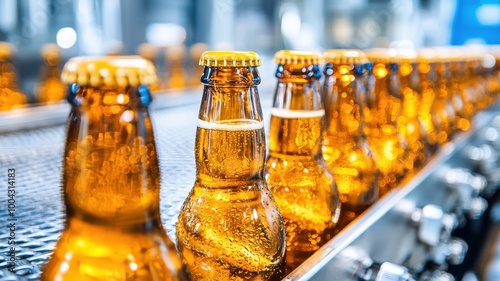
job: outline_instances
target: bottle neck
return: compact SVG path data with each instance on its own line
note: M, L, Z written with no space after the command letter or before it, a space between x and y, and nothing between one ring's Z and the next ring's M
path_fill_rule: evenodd
M366 97L365 78L365 67L361 64L354 65L348 64L342 64L336 65L330 64L326 64L324 73L325 77L323 92L323 97L325 105L327 117L327 124L326 137L339 137L343 138L347 137L354 138L362 136L361 130L362 126L362 107Z
M197 167L197 176L204 186L226 186L216 182L229 180L233 183L251 180L262 180L266 147L262 114L257 85L261 81L256 67L205 67L201 79L204 86L202 102L200 108L195 150Z
M160 177L152 124L147 107L152 98L146 86L121 88L115 87L79 87L75 84L70 87L68 101L73 105L69 121L64 160L63 181L68 218L79 218L83 220L112 224L129 225L159 219L159 193Z
M311 65L307 66L299 65L279 65L276 74L278 81L274 97L269 137L270 141L270 152L273 153L303 155L316 155L320 153L320 143L325 113L320 92L319 79L321 75L318 65Z

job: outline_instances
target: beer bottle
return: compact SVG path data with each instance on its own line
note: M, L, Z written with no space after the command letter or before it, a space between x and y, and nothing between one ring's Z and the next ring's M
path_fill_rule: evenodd
M253 52L208 51L200 57L200 65L204 66L201 81L204 85L202 102L200 108L195 147L196 167L196 179L193 187L181 209L176 228L177 244L186 261L193 280L280 280L284 276L285 232L282 218L277 206L267 187L264 177L264 170L266 147L263 121L257 86L261 82L257 67L261 65L260 57Z
M409 172L413 170L413 162L415 158L409 149L404 138L400 133L397 126L397 120L400 116L403 102L398 71L400 61L396 56L395 50L389 49L371 49L366 52L367 57L374 64L369 66L368 80L375 79L367 84L367 100L366 105L363 111L365 122L365 131L369 145L372 150L376 164L380 171L379 186L379 194L383 195L393 188L397 186L403 177Z
M473 77L468 77L467 64L467 55L463 53L462 49L448 47L447 51L447 55L449 63L450 76L449 83L450 93L456 114L455 119L455 125L457 129L464 131L468 130L471 124L471 120L474 112L475 86Z
M340 220L337 228L343 228L378 199L378 171L363 131L362 103L366 102L365 76L366 70L364 66L367 62L365 54L358 50L342 50L327 50L323 55L325 63L325 77L323 89L323 100L325 104L327 125L322 146L323 155L333 175L338 188L342 204Z
M144 43L140 45L139 46L137 50L137 54L143 58L151 62L155 67L155 69L157 69L158 61L158 54L159 50L158 47L148 43ZM161 89L160 88L159 82L156 82L156 83L149 85L149 89L154 93L154 91Z
M12 59L14 51L14 47L10 43L4 42L0 42L0 111L5 111L10 110L16 108L24 107L27 101L27 97L19 90L16 71L12 63Z
M191 87L192 86L199 86L199 80L202 74L203 68L202 66L198 65L198 61L202 54L204 52L208 49L208 45L204 43L195 43L197 44L193 44L189 49L189 51L191 58L191 74L189 75L190 79L189 83Z
M269 154L266 163L266 179L269 187L278 204L285 223L287 238L287 247L286 262L288 271L293 270L324 244L333 236L334 227L339 218L340 204L338 193L332 176L325 161L322 157L321 144L325 111L321 99L319 80L321 73L319 67L320 54L312 52L292 51L285 50L275 53L274 60L278 64L276 75L278 79L271 116L269 139L270 139Z
M64 153L62 179L64 200L66 207L66 225L53 253L42 274L42 280L178 280L187 280L182 261L173 244L166 234L161 222L159 204L160 174L152 124L148 111L151 98L147 85L157 81L153 65L138 57L101 57L89 58L72 58L63 68L62 81L69 84L68 100L72 107L68 122L68 129Z
M186 54L186 47L183 45L179 45L170 47L166 51L166 64L167 68L166 72L167 76L166 83L166 88L182 88L186 86L186 79L184 71L184 65Z
M429 144L423 128L418 118L418 113L422 98L418 86L418 72L416 62L416 53L411 50L398 50L396 55L400 62L399 69L400 90L403 100L400 116L397 118L397 122L399 131L406 141L412 157L413 165L416 168L423 166L430 156Z
M58 102L65 98L66 94L66 86L60 81L60 71L61 55L59 47L54 44L47 44L42 49L41 54L43 61L43 65L41 70L39 82L36 86L34 91L38 101L42 103L53 102Z
M438 140L440 144L449 141L450 137L456 130L457 114L450 92L449 83L450 76L449 69L449 62L445 52L442 50L435 50L435 56L434 60L435 64L435 71L436 75L435 79L435 97L432 109L433 114L435 117L435 126L438 126L441 135Z
M436 97L435 88L435 81L436 77L435 68L435 50L428 48L419 49L416 55L419 85L418 87L421 95L421 101L418 110L418 118L425 132L431 153L436 152L440 145L446 142L448 138L447 133L440 130L441 126L437 121L436 113L433 111L434 101Z

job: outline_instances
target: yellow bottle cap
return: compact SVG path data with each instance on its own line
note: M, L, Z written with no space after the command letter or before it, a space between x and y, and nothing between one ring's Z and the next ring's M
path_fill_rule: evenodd
M305 51L283 50L279 50L274 56L274 61L278 64L299 64L304 65L319 64L321 59L321 54L317 53L318 52Z
M203 66L220 67L239 67L258 66L262 65L260 57L257 53L249 51L205 51L201 56L199 61L199 65Z
M15 50L14 46L11 44L7 42L4 42L0 41L0 59L6 59L11 58Z
M65 84L76 83L82 86L91 86L95 87L102 86L121 86L119 87L146 85L151 85L157 83L157 78L155 68L151 62L137 56L104 56L102 57L76 57L71 59L66 63L62 72L61 79Z
M326 63L341 64L364 64L368 62L368 60L364 52L360 50L352 49L332 49L326 50L323 54L323 58Z
M389 63L400 63L401 59L397 56L397 52L395 49L387 48L373 48L375 49L370 49L366 51L366 55L368 59L369 60L374 63L380 63L384 64Z

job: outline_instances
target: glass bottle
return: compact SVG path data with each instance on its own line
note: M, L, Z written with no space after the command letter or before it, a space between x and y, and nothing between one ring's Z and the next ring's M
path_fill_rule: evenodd
M464 131L469 130L475 110L475 81L470 75L469 70L467 66L468 56L465 51L465 49L449 48L448 55L450 58L450 78L451 90L454 94L453 99L456 111L456 121L455 121L457 129ZM454 93L458 92L458 96Z
M365 76L366 72L364 65L368 62L364 53L358 50L327 50L323 55L325 63L325 77L322 95L326 110L327 128L325 132L322 147L323 155L333 175L338 188L342 204L340 220L337 228L343 228L376 201L378 197L378 170L369 147L363 130L362 103L366 102Z
M371 49L366 52L367 57L374 64L369 67L367 89L367 99L366 106L363 110L365 125L365 132L377 166L380 171L379 186L379 191L380 197L399 184L403 177L413 170L413 162L415 157L407 146L406 141L398 130L397 120L401 113L403 102L398 70L400 61L396 56L395 50L389 49Z
M397 118L398 130L404 138L411 153L414 169L423 166L430 157L429 143L427 137L418 117L419 108L422 103L422 98L419 89L418 72L416 62L416 53L411 50L398 50L396 56L400 60L399 71L400 90L403 100L400 116Z
M435 88L435 81L436 77L435 68L435 53L434 49L425 48L418 50L416 57L418 73L419 88L421 96L421 101L418 110L418 117L427 137L430 152L435 153L441 144L447 141L448 137L447 133L440 130L441 126L437 122L437 118L433 109L434 101L436 97Z
M176 228L177 244L186 261L193 280L280 280L284 276L285 256L285 231L283 221L277 205L266 185L264 177L264 170L266 147L263 121L257 85L261 82L257 67L261 65L260 57L253 52L208 51L201 56L200 63L204 68L201 81L204 85L202 101L200 108L195 147L196 167L196 179L193 187L181 209Z
M166 83L166 88L170 89L171 88L181 88L186 87L187 83L184 70L184 65L186 54L186 45L178 45L170 47L166 50L166 64L167 68L166 72L167 76Z
M137 54L143 58L151 62L155 67L156 70L158 66L158 58L159 48L156 46L152 44L148 43L144 43L140 45L139 46L137 50ZM149 86L150 91L154 92L160 89L159 81L155 83L150 85Z
M438 128L440 136L438 138L438 142L442 144L449 141L451 136L456 131L457 115L456 108L457 106L453 104L454 100L451 98L456 96L451 94L449 85L450 79L449 64L449 60L446 56L446 53L441 50L435 50L435 56L433 59L435 68L434 69L436 74L434 83L435 91L435 97L431 111L435 118L434 125Z
M27 102L27 98L19 89L16 71L12 62L12 58L14 53L14 47L9 43L0 41L0 111L5 111L17 108L20 108L25 106Z
M53 253L42 274L42 280L93 280L187 280L182 261L161 223L159 204L160 174L152 124L148 111L151 98L147 85L157 81L153 65L139 57L82 57L71 59L64 67L62 77L63 83L70 84L68 100L72 107L68 122L68 129L64 153L62 179L64 200L66 207L66 225Z
M34 91L38 101L42 103L53 102L57 102L65 99L67 87L60 81L60 71L61 55L59 47L54 44L47 44L42 48L41 55L43 59L43 65L41 71L39 82L36 86Z
M278 79L271 116L269 138L269 153L266 163L266 178L269 188L276 199L285 223L287 238L287 252L286 256L287 270L291 271L304 261L331 238L334 234L334 227L339 219L340 205L339 196L332 176L322 156L321 145L325 112L321 98L319 80L321 73L319 67L320 54L312 52L282 50L275 54L274 59L278 66L276 73Z

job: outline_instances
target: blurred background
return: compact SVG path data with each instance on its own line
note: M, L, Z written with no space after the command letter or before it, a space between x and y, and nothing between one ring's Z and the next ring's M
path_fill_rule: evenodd
M266 63L278 49L309 49L321 51L330 48L354 48L365 49L375 47L400 46L419 48L427 46L475 44L500 44L500 1L486 0L351 0L282 0L276 1L258 0L41 0L1 0L0 5L0 41L8 41L16 47L14 62L18 72L20 88L31 102L35 101L33 92L43 61L40 55L41 47L48 43L55 43L61 48L62 62L76 55L137 54L140 45L147 42L159 52L157 65L160 72L164 71L168 65L168 48L180 45L186 46L180 52L187 70L192 64L188 49L196 43L207 43L203 48L217 49L253 50L262 55ZM262 67L264 72L273 70L274 64L268 63Z

